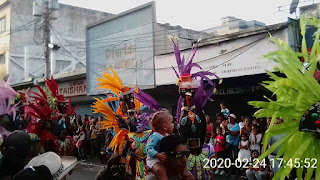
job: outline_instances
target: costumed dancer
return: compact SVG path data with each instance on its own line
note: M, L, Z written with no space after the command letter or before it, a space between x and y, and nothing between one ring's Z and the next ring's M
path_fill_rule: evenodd
M320 46L319 42L320 32L319 27L314 34L315 38L310 54L308 54L305 35L306 31L306 26L312 25L318 28L320 24L320 19L313 18L313 19L300 19L302 40L301 53L294 52L286 43L281 40L277 40L271 37L272 41L278 46L279 50L266 55L265 58L278 62L282 66L275 68L285 75L285 77L277 75L271 72L267 72L272 80L263 82L263 86L272 92L277 97L275 101L266 97L267 102L257 101L249 102L249 104L261 109L255 113L255 117L272 117L269 128L266 132L263 141L263 152L259 159L261 160L276 151L275 158L270 159L270 163L272 167L278 166L279 156L283 156L283 163L280 170L276 173L273 179L284 179L291 171L295 166L298 179L302 179L303 173L307 170L304 179L311 179L313 173L315 170L315 179L320 179L320 151L319 153L320 145L319 141L320 133L320 86L319 82L320 74L319 64L320 52ZM273 138L281 135L283 136L267 149L268 139ZM284 120L280 125L275 123L280 116ZM300 61L302 57L304 62Z
M186 60L184 56L181 57L178 42L175 42L171 37L174 47L174 52L177 64L178 71L173 67L174 71L176 75L179 79L177 83L179 87L179 93L180 95L177 107L177 123L181 136L187 138L187 145L191 152L191 154L188 159L188 168L193 174L197 179L205 179L205 170L203 167L203 159L207 157L208 151L202 149L204 142L206 134L206 123L203 111L203 107L210 98L215 89L216 84L211 81L208 76L214 76L219 79L215 74L207 71L201 71L191 74L192 68L195 67L201 70L201 68L197 63L193 63L193 59L196 53L198 43L192 50L192 53L189 59ZM204 87L209 86L208 89ZM205 79L207 82L205 85Z
M10 133L11 132L15 130L16 130L14 124L13 119L15 119L18 103L16 104L12 104L13 99L14 99L17 94L15 90L10 86L10 82L11 76L9 76L8 80L5 82L0 82L0 142L2 142L4 138L8 137Z
M115 72L110 67L110 70L113 74L113 76L105 72L102 74L103 78L98 78L99 83L98 88L110 89L114 93L113 97L109 97L104 99L95 99L96 101L93 106L95 113L103 113L106 117L106 121L99 122L102 124L102 129L106 129L111 127L115 129L116 134L109 146L109 148L113 149L116 154L122 155L121 162L126 164L127 171L135 174L136 179L144 179L147 174L147 171L145 167L146 153L146 143L151 131L148 122L148 118L151 117L149 113L150 108L153 108L153 104L149 104L149 110L142 104L143 100L150 100L150 96L136 88L136 92L128 86L124 86L122 82ZM139 96L141 102L137 100L136 96ZM126 143L124 147L124 142ZM143 111L147 110L147 112Z
M62 156L65 155L70 155L74 147L74 142L72 136L67 136L66 131L66 125L62 119L67 118L75 114L76 107L72 109L71 106L71 100L65 100L64 96L59 94L58 85L52 76L51 80L46 78L45 81L47 88L43 90L40 86L36 85L40 93L30 92L34 95L29 97L34 100L30 100L25 106L25 117L31 117L31 121L26 129L28 133L33 133L37 135L41 140L41 144L43 149L42 152L52 151Z

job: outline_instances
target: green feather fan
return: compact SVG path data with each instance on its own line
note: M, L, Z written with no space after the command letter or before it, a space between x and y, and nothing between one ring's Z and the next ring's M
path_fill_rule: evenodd
M313 18L313 19L300 19L302 40L301 53L294 52L286 43L281 40L276 40L271 36L272 41L276 44L279 50L265 55L265 58L271 60L278 62L281 66L276 68L287 77L279 77L273 73L267 72L272 80L263 82L262 85L273 93L276 98L276 102L266 97L267 102L255 101L248 102L249 104L259 109L255 114L256 117L272 117L271 123L269 128L266 132L263 141L263 152L259 159L261 160L266 157L275 150L280 147L279 153L276 158L283 156L283 161L288 162L291 158L293 161L297 158L303 161L307 158L317 158L317 168L307 168L306 179L310 179L314 171L316 171L316 179L320 180L320 142L315 133L299 131L299 122L305 111L312 105L320 100L320 85L313 76L316 70L318 62L320 58L320 46L319 42L320 30L318 29L314 35L315 39L311 53L308 55L305 36L306 30L306 26L313 26L320 27L320 19ZM278 173L272 179L283 179L288 176L293 167L287 166L282 166ZM285 133L287 135L267 149L268 138L278 135ZM297 170L298 179L302 180L304 161ZM274 126L275 118L282 117L284 123ZM305 68L300 60L301 56L308 63L309 67Z

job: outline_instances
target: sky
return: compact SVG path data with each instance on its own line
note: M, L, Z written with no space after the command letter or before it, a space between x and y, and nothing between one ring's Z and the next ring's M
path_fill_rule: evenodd
M286 21L288 17L297 18L296 14L289 15L289 9L291 0L192 0L156 0L156 12L157 22L162 23L169 23L174 26L179 25L185 28L196 30L204 30L215 26L219 26L221 23L220 18L227 16L232 16L249 21L251 20L255 20L263 22L269 25L284 22ZM81 7L103 11L115 14L117 14L151 1L149 0L59 0L60 3L68 4ZM299 6L311 4L314 2L319 2L320 0L300 0Z

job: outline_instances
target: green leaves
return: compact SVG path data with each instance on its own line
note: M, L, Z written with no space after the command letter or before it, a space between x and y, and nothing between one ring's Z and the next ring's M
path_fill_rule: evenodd
M262 159L280 147L277 158L283 155L284 160L299 158L302 160L305 158L317 158L319 168L316 169L316 179L320 179L320 142L316 138L315 133L301 132L298 130L300 119L304 112L313 104L320 101L320 86L313 76L320 58L320 45L319 41L320 35L320 28L316 32L314 35L315 39L310 54L308 54L307 44L305 36L307 26L313 26L320 27L320 22L317 18L310 19L300 19L302 41L301 48L301 52L294 52L284 41L274 38L270 35L271 40L275 43L279 50L274 52L269 53L263 57L281 64L274 68L285 75L285 77L279 77L271 72L266 72L272 80L264 81L262 84L265 88L271 91L277 100L272 100L266 96L266 101L252 101L247 103L259 109L254 115L257 117L272 117L270 128L266 132L263 142L264 146L263 154L258 158ZM291 171L292 167L282 167L279 172L275 175L273 179L284 179ZM276 142L267 150L268 139L281 134L288 134ZM284 118L284 123L273 127L275 120L280 117ZM308 167L306 179L310 179L314 169ZM297 172L299 180L302 180L303 169L298 167ZM302 58L308 63L306 68L300 58Z

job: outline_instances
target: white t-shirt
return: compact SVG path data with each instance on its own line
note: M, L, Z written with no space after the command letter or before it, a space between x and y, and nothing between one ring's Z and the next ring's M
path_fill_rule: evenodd
M258 135L257 134L255 139L255 135L252 133L250 133L249 140L249 142L253 142L251 141L255 142L250 144L250 148L251 152L253 150L258 150L259 154L260 152L260 148L261 150L260 145L262 137L262 135L260 132Z
M241 130L244 126L244 123L243 122L239 122L240 132Z

